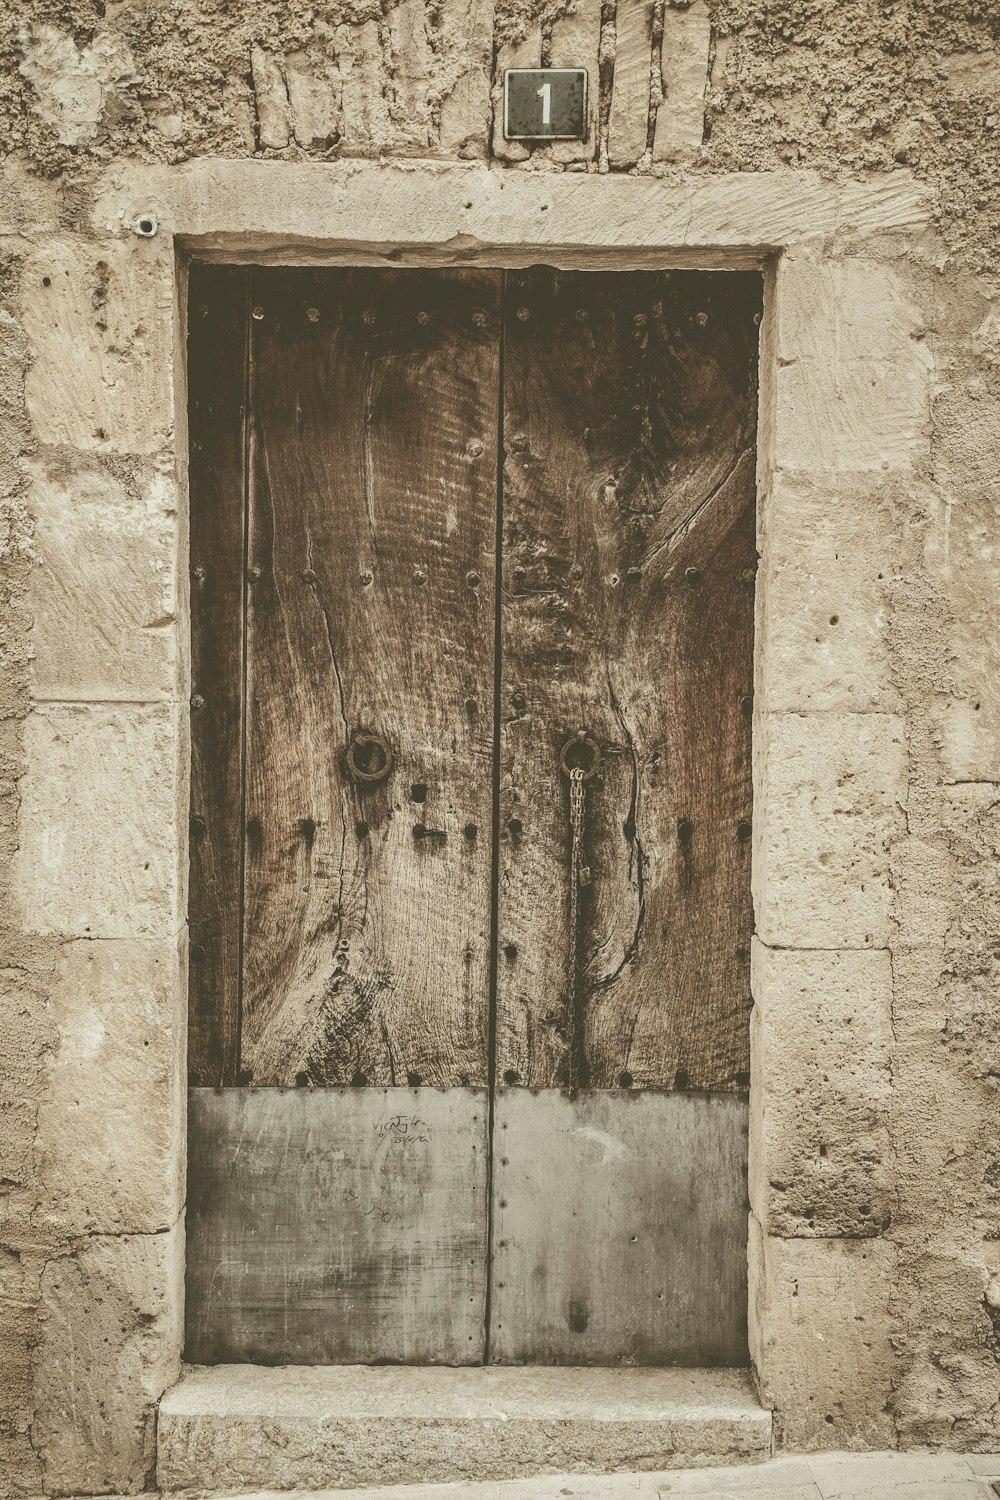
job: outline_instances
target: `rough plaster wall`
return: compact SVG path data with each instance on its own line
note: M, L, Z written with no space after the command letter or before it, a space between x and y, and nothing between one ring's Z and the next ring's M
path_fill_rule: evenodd
M21 460L31 441L24 400L24 378L31 356L24 330L9 309L21 264L14 251L3 259L4 310L0 316L0 703L0 989L3 1067L0 1076L0 1117L3 1123L0 1189L4 1211L0 1271L4 1313L0 1341L0 1471L16 1483L37 1484L41 1473L25 1440L33 1405L32 1355L39 1335L39 1284L45 1257L34 1245L29 1226L34 1184L33 1156L47 1037L42 1017L54 962L48 946L23 935L9 892L11 860L17 845L18 777L23 769L22 728L28 709L28 668L30 616L27 604L27 583L32 561L32 523L26 507Z
M983 1434L999 1435L996 1307L1000 1300L1000 1132L998 1128L997 963L1000 940L997 861L1000 854L1000 704L997 699L998 469L1000 438L1000 346L995 283L980 281L953 264L942 273L914 270L912 288L935 360L936 386L927 457L907 494L894 509L899 543L887 597L891 671L904 709L909 755L905 834L891 853L896 918L893 940L893 1124L896 1176L892 1239L896 1254L892 1307L897 1365L893 1411L902 1442L970 1443Z
M90 0L31 0L0 12L0 133L11 151L49 174L127 155L169 162L207 155L404 153L485 156L489 135L488 100L494 51L524 40L547 61L571 22L578 55L588 33L597 32L605 149L619 27L629 52L618 64L620 80L648 70L650 90L635 94L629 116L646 112L649 144L639 169L668 170L653 150L656 109L673 70L692 68L706 42L698 14L709 12L703 148L688 133L682 146L703 170L752 170L787 162L856 175L905 163L940 190L940 226L973 268L995 268L1000 235L1000 16L989 0L739 0L627 0L620 16L613 0L439 0L435 5L418 0L328 0L320 5L266 0L252 7L227 7L204 0L138 5ZM580 161L561 162L552 147L532 152L531 167L580 169ZM648 138L632 117L626 128Z
M802 853L801 885L817 894L790 938L764 934L756 959L759 992L803 1019L790 1060L769 1073L766 1003L757 1018L759 1078L773 1109L752 1255L766 1267L772 1346L758 1351L784 1440L801 1447L870 1442L1000 1446L1000 1139L997 1128L1000 739L997 524L1000 513L1000 17L973 0L718 0L706 9L622 0L490 5L487 0L241 6L34 0L0 10L0 134L10 158L0 211L0 950L3 1130L0 1169L0 1491L140 1489L150 1476L152 1403L175 1369L179 1309L163 1303L164 1269L178 1253L179 1152L165 1125L177 1107L180 1040L169 1016L177 872L143 869L142 850L171 808L170 725L177 689L171 544L170 393L158 387L149 341L165 336L169 291L150 291L130 250L95 241L89 212L106 166L123 157L170 162L209 156L332 159L344 155L503 159L507 171L633 171L670 177L788 165L856 179L903 163L934 191L938 233L865 250L895 267L861 334L902 339L874 373L868 398L906 421L899 362L916 348L932 402L915 413L918 457L861 479L818 420L807 441L829 448L829 483L793 488L812 558L770 539L769 584L816 614L814 650L772 638L774 739L788 767L806 766L789 800L812 798L804 715L852 708L837 724L891 773L888 793L825 765L844 800L827 808L828 848ZM504 147L491 128L499 68L586 49L598 78L593 134L584 149ZM20 799L59 803L58 768L76 757L95 768L55 820L76 839L82 895L59 906L25 899L42 847L17 850ZM837 868L839 831L860 811L876 831L863 872ZM128 808L100 809L102 766L150 766ZM872 565L864 577L839 569L835 518L847 516ZM841 1364L818 1389L815 1333L828 1309L856 1307L827 1330ZM81 632L75 602L91 593L107 604L105 635ZM146 1090L145 1118L128 1115L129 1086ZM102 380L74 378L77 349ZM862 874L878 898L850 904ZM839 307L857 294L843 281L830 294ZM123 838L137 804L150 822ZM849 934L825 948L824 921ZM674 87L677 113L656 114ZM100 889L87 885L96 849Z
M175 1013L185 953L178 917L179 874L162 835L186 815L176 766L184 732L176 703L175 578L176 484L171 446L171 392L146 340L169 334L170 284L159 287L117 247L102 249L78 234L60 239L60 224L77 225L81 200L66 181L46 182L30 174L4 182L0 380L0 1178L0 1493L121 1492L149 1487L154 1472L155 1401L177 1375L180 1332L183 1032ZM127 781L118 806L108 788L123 773Z
M778 1433L793 1445L821 1446L823 1429L842 1442L845 1422L854 1441L988 1446L998 1440L998 1149L996 1012L999 705L995 696L998 486L990 467L1000 433L996 378L995 288L949 259L932 238L925 246L884 244L868 252L892 258L881 292L867 269L871 305L830 266L841 336L814 352L830 363L864 330L858 347L883 356L886 327L899 332L899 347L879 376L874 360L865 398L868 416L910 417L908 445L861 455L851 444L827 445L823 419L804 408L803 447L826 448L831 480L819 490L776 475L770 497L779 516L791 487L799 522L789 542L778 527L765 541L764 569L776 623L764 642L766 699L788 717L770 733L768 755L788 769L788 796L757 816L782 824L786 858L802 855L794 904L758 902L754 1032L757 1079L764 1093L767 1180L756 1192L769 1236L751 1248L773 1291L773 1341L757 1353L777 1401ZM832 770L795 769L810 749L805 725L853 701L852 713L822 750ZM821 1366L818 1333L844 1352L800 1403L788 1394ZM842 1297L856 1309L853 1330L823 1328L822 1309ZM812 818L827 823L818 848L796 824L795 799L805 793ZM801 609L814 621L814 642L782 637ZM923 368L930 377L930 401L921 419L911 375ZM880 743L867 780L858 724ZM845 837L851 854L847 883L824 884L838 869ZM812 787L834 784L838 798L819 803ZM867 840L844 831L860 814ZM781 1320L780 1286L795 1312ZM787 287L798 273L793 261L782 273ZM856 741L839 767L848 732Z

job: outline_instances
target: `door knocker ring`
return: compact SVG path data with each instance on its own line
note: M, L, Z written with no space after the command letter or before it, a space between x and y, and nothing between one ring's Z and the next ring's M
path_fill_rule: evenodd
M597 741L581 729L563 745L559 758L560 769L568 779L573 770L582 770L581 780L589 782L597 773L601 764L601 752ZM575 762L571 762L570 756L575 756Z
M393 754L386 740L377 734L365 731L355 731L346 751L346 762L348 771L354 781L367 785L377 784L385 780L392 771L394 762Z

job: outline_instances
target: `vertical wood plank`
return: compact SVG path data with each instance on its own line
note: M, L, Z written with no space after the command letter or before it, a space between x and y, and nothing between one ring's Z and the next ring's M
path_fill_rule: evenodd
M242 1066L255 1084L481 1085L486 1082L490 952L496 444L499 394L499 273L456 271L254 271L252 368L254 423L251 447L245 952ZM346 774L345 749L356 731L376 732L391 745L395 768L383 784L364 787Z
M192 650L191 797L189 913L190 948L189 1071L193 1083L210 1086L236 1082L238 1068L241 827L240 823L243 683L246 345L248 273L245 268L194 264L190 269L188 358L190 467L189 471Z
M503 1083L542 1087L738 1089L747 1082L749 997L752 631L755 542L756 317L761 305L760 277L747 273L563 273L536 268L509 276L505 312L505 425L498 1014L497 1077ZM586 849L594 880L580 892L580 972L575 991L570 978L568 790L557 764L561 745L583 726L602 746L603 770L587 789Z

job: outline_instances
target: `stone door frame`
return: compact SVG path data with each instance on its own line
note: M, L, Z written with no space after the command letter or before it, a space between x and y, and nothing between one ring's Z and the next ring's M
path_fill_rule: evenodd
M888 1136L891 906L887 847L902 830L907 787L902 708L891 678L878 570L890 544L892 487L911 483L928 443L930 362L893 265L929 219L928 201L905 172L863 183L828 183L803 171L665 178L534 172L469 164L206 160L173 167L122 166L104 180L87 237L58 237L36 254L29 274L51 278L25 317L36 360L27 377L28 406L40 443L75 448L76 475L35 474L42 509L89 482L89 454L141 474L119 525L77 539L125 590L70 600L56 624L37 635L16 873L27 931L60 937L73 993L114 1026L115 1090L99 1092L90 1135L130 1126L135 1147L126 1159L70 1144L48 1164L46 1221L53 1234L88 1236L104 1295L68 1282L64 1312L51 1313L38 1351L40 1387L52 1391L48 1457L51 1489L132 1488L149 1472L156 1401L180 1370L183 1292L189 661L185 391L186 267L191 259L326 264L760 268L764 278L758 461L758 579L755 636L753 887L755 910L750 1127L750 1347L760 1394L790 1445L829 1447L894 1443L888 1325L893 1249L884 1236L890 1187L880 1166ZM128 1368L93 1420L69 1429L56 1415L67 1376L60 1343L88 1295L105 1307L110 1287L142 1316L110 1315L103 1356ZM82 256L100 264L110 291L95 330L91 293L73 271ZM73 1102L57 1086L47 1105L57 1128ZM70 1068L75 1095L87 1094L87 1054ZM150 578L166 603L151 615Z

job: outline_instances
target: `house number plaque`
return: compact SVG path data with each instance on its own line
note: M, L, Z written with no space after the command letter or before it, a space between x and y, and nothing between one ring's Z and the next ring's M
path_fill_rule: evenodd
M585 131L588 77L586 68L540 68L536 69L508 69L504 75L504 134L507 139L566 139L583 138Z

